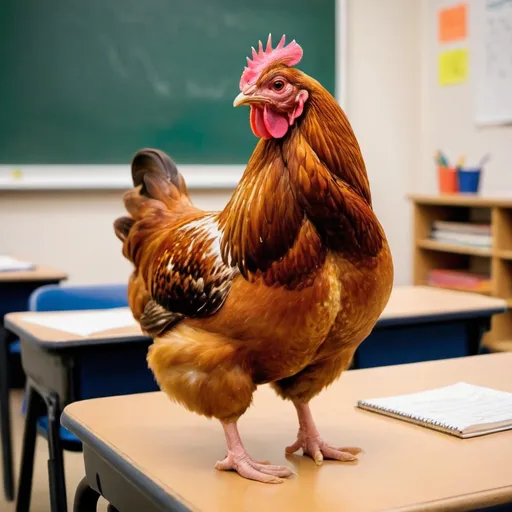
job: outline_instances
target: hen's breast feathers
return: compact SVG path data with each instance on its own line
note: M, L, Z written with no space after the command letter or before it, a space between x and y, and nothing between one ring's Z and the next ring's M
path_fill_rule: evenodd
M284 141L260 141L250 160L243 176L226 208L221 213L206 213L186 206L181 217L178 211L159 207L136 223L132 232L133 253L141 255L135 263L142 275L151 298L141 318L141 324L147 331L160 333L184 317L197 318L211 316L222 307L231 289L233 280L238 273L249 282L261 280L269 287L278 286L293 290L311 286L324 262L328 251L333 250L345 258L365 264L376 256L385 242L385 236L367 198L361 196L355 188L326 167L298 128Z

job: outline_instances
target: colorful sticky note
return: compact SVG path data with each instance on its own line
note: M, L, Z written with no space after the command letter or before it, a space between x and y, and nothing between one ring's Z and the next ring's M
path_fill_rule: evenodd
M438 76L440 85L448 85L457 84L466 81L468 77L468 63L469 57L467 48L461 49L449 50L440 52L438 64Z
M23 171L20 169L12 169L10 172L12 178L16 180L19 180L23 178Z
M438 17L438 36L440 42L449 42L464 39L467 35L467 4L461 4L450 8L440 9Z

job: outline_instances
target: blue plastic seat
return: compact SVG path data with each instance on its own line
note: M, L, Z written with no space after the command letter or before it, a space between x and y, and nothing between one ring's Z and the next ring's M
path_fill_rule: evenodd
M9 348L9 352L12 354L20 354L21 350L21 344L20 340L15 340L14 342L10 343Z
M49 285L41 286L31 294L29 301L29 311L60 311L104 309L128 306L127 289L127 284L115 285L98 285L82 286L60 285ZM72 451L80 451L82 447L80 440L64 427L60 427L60 435L64 449ZM48 434L48 418L44 416L38 420L38 432L46 438ZM14 345L18 344L18 351L20 341L11 344L11 352ZM22 404L23 412L25 411L25 403Z

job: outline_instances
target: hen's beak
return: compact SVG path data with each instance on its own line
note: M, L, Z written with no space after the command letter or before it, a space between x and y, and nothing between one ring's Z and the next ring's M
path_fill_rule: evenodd
M252 95L247 95L242 92L234 99L233 106L236 107L247 104L251 103L252 98L253 99Z

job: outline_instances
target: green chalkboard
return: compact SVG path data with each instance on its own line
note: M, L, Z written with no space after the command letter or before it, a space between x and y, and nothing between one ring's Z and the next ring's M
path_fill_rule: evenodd
M144 146L158 147L170 153L179 163L200 164L244 164L257 142L248 125L249 109L232 107L243 67L251 46L273 33L275 44L284 32L288 41L295 38L304 49L304 57L299 67L316 78L330 91L335 92L335 0L1 0L0 10L0 163L39 164L123 164L129 162L134 152Z

